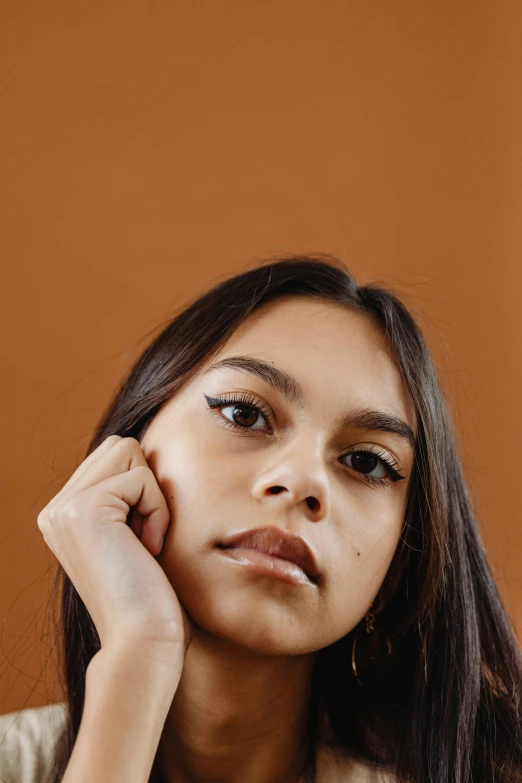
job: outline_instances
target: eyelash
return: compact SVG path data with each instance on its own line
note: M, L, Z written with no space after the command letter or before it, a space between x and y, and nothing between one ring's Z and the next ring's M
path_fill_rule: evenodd
M205 394L205 397L210 408L219 410L232 405L248 407L263 415L272 431L271 415L267 407L263 404L257 401L250 395L246 393L241 393L235 396L228 396L217 398L213 398ZM385 453L380 450L363 446L354 451L343 454L342 458L351 454L368 453L377 457L384 466L388 474L388 478L384 478L374 477L355 471L360 476L369 483L380 486L389 485L398 481L404 480L405 477L399 473ZM237 431L248 432L251 428L237 424L228 419L220 417L223 424ZM344 465L347 469L351 466Z

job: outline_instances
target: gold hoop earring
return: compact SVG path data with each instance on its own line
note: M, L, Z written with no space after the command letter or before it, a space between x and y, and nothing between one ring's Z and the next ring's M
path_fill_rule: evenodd
M376 631L374 627L375 614L369 609L365 617L365 632L367 637L373 637L369 639L368 649L369 653L366 657L366 661L375 661L378 655L370 653L376 653L380 642L379 631ZM360 687L365 687L358 672L355 659L357 638L360 630L360 627L356 632L353 639L351 661L353 673L357 682ZM390 655L392 650L392 646L391 641L387 635L384 636L387 648L386 657Z

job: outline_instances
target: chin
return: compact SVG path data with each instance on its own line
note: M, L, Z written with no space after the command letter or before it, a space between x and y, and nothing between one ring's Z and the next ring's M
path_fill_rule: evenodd
M210 607L197 624L206 632L217 638L260 655L269 656L296 656L312 653L318 648L313 643L302 631L294 634L288 626L286 628L262 613L258 616L253 616L252 612L237 612L233 619Z
M213 636L238 646L263 655L301 655L313 652L325 645L316 630L320 627L320 616L310 616L310 608L303 599L288 602L288 587L281 583L275 590L273 583L268 587L260 583L249 583L228 588L221 584L203 586L200 582L196 590L186 583L176 591L181 602L196 625Z

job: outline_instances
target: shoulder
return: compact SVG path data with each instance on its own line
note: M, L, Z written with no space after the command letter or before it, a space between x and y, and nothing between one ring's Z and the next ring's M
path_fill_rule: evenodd
M4 783L39 783L49 770L55 743L59 736L66 717L66 707L64 702L40 707L22 709L18 711L0 715L0 780Z
M361 762L355 760L341 750L331 748L325 745L320 745L316 752L317 778L317 783L396 783L396 778L392 773L377 769Z

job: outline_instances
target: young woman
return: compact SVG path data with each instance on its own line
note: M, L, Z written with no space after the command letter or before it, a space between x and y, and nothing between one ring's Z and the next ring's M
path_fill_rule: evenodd
M174 318L137 361L101 420L83 463L38 517L39 529L59 561L65 669L62 730L54 748L49 782L278 783L388 781L415 783L515 782L522 780L521 655L492 577L472 513L448 414L426 344L412 316L396 296L381 287L358 286L344 265L332 256L279 258L220 282Z

